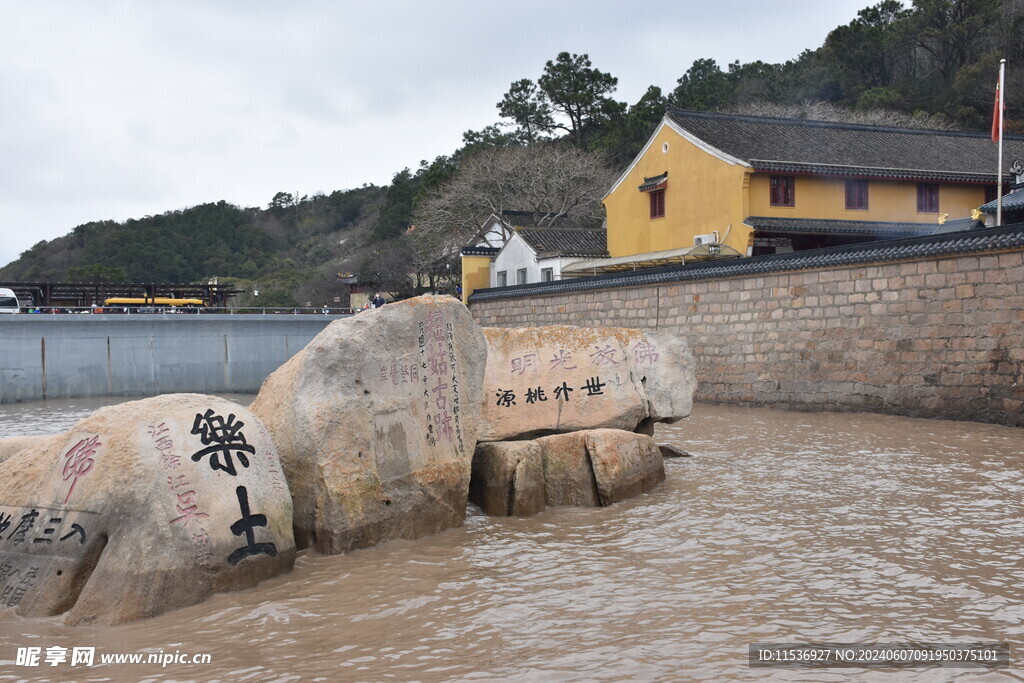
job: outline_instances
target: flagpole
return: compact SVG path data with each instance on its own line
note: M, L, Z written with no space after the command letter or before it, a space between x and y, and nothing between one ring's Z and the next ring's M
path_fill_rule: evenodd
M999 127L998 156L997 197L997 211L996 226L1002 226L1002 186L1003 138L1004 116L1005 90L1005 74L1006 58L1000 60L999 85L998 122Z

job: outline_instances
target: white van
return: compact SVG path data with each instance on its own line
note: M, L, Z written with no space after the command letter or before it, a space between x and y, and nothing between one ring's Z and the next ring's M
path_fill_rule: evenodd
M16 314L20 312L18 299L12 289L0 288L0 314Z

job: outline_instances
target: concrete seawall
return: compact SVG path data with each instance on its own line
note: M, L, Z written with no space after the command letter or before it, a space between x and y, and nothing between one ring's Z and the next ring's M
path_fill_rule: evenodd
M26 314L0 317L0 403L55 398L98 396L143 396L180 392L219 393L256 393L264 379L339 316L321 315L171 315L149 314L125 315L84 315Z

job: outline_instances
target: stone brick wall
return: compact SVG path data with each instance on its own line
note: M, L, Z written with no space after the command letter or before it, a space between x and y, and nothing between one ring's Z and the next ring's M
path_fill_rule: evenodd
M648 286L474 302L469 306L475 318L484 326L528 326L554 324L643 327L673 330L688 340L698 362L698 401L744 405L764 405L799 410L868 411L937 418L960 419L1024 426L1024 250L976 254Z

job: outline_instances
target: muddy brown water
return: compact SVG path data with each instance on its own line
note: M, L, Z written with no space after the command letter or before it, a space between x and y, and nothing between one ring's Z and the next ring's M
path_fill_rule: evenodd
M776 679L781 680L1024 680L1024 430L987 425L852 414L807 414L698 404L691 419L658 428L658 437L692 452L694 457L667 462L667 482L650 494L603 509L555 508L528 520L470 515L464 527L415 541L398 541L343 556L300 555L293 573L145 621L113 627L67 628L51 620L25 620L6 613L0 621L0 680L307 681L666 680ZM1010 641L1012 667L994 672L924 668L896 672L752 670L747 667L747 644L754 641L906 642ZM28 646L96 647L96 664L103 653L210 653L210 664L136 664L18 667L16 650ZM0 406L0 436L61 431L105 402L86 400Z

